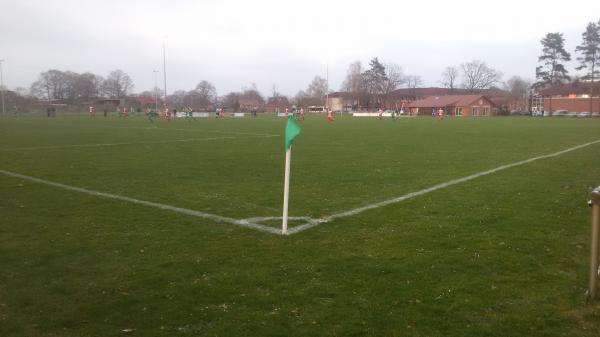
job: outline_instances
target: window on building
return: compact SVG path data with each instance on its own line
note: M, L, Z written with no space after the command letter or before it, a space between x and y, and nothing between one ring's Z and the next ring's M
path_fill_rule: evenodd
M472 106L471 109L471 115L474 116L479 116L479 107L477 106Z
M460 116L464 115L462 113L462 107L456 107L455 110L455 114L456 116Z
M483 108L482 106L482 114L483 116L487 116L489 113L489 108L488 106L484 106Z

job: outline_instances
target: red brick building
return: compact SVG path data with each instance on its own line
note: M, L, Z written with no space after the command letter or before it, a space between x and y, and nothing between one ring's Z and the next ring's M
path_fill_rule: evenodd
M262 107L262 104L257 99L249 98L241 98L238 100L239 106L239 110L242 112L247 112L260 111Z
M438 112L441 108L446 116L494 116L497 112L497 107L489 98L483 95L447 95L445 96L431 96L409 103L406 107L408 108L409 114L413 116L420 115L428 116Z
M551 113L558 110L566 110L570 112L600 112L600 83L596 82L594 84L593 97L590 98L590 82L577 81L570 83L543 89L538 91L539 98L534 101L534 111L543 111Z
M337 92L329 94L329 105L334 111L343 110L341 109L357 111L364 108L377 109L379 108L399 110L403 107L406 108L410 103L433 96L439 97L453 95L483 95L493 103L495 109L509 111L516 108L525 109L523 102L518 102L510 98L510 92L497 88L473 90L458 88L451 89L447 88L431 87L426 88L403 88L397 89L388 94L381 102L372 106L366 106L369 102L369 98L364 95L360 95L344 92Z
M279 96L277 97L272 97L268 98L268 100L265 106L265 111L268 112L285 112L285 108L290 108L291 106L287 98L283 96Z
M157 98L149 96L131 96L127 98L125 105L128 103L132 104L136 107L141 108L154 108L156 104L157 101L159 106L163 105L162 104L162 100L159 98Z

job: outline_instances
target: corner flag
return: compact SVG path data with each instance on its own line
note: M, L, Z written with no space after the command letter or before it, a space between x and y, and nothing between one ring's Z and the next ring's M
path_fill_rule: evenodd
M286 128L285 131L285 146L286 150L288 150L292 144L292 143L295 138L295 137L299 135L301 131L301 129L291 116L288 117Z
M291 146L294 140L300 133L301 129L291 116L288 117L287 123L285 131L285 146L286 152L285 167L284 190L283 217L282 215L282 235L287 235L288 215L289 193L290 165L291 167Z

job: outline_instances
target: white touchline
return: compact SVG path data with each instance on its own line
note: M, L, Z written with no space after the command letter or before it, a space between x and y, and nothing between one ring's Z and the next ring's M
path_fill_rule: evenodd
M0 170L2 174L35 182L63 189L100 197L124 201L162 209L207 219L217 222L226 223L270 233L276 234L280 234L280 230L245 220L235 219L184 208L148 201L133 198L124 196L101 192L59 183L37 178L16 173L4 170Z
M585 147L598 143L600 143L600 139L547 155L543 155L513 163L504 165L485 171L484 171L438 184L425 189L361 207L335 213L325 217L317 219L306 216L289 217L289 219L306 221L306 223L288 229L288 235L295 234L339 218L349 217L369 210L385 206L429 193L444 188L465 182L510 168L522 165L543 159L554 157ZM10 176L28 180L55 187L101 197L125 201L144 205L208 219L218 222L224 222L273 234L281 234L281 230L276 228L263 225L258 222L273 220L280 220L282 217L254 217L243 219L235 219L179 207L153 202L136 199L129 197L100 192L49 181L3 170L0 170L0 173Z
M281 135L277 134L259 133L239 132L233 131L211 130L198 130L194 129L174 128L164 127L166 128L150 127L128 127L122 126L120 127L114 127L112 128L129 129L134 129L157 130L174 130L199 133L197 132L205 132L222 133L229 134L250 135L259 136L272 137L276 137Z
M189 132L210 132L217 133L232 134L245 135L264 136L266 137L271 136L269 137L280 136L277 134L257 133L242 132L232 131L212 130L201 130L187 129L177 128L173 130L177 130Z
M294 234L330 221L340 218L352 216L369 210L385 206L419 196L441 189L468 181L500 171L529 163L539 160L558 156L572 151L598 143L600 143L600 139L595 141L583 144L557 152L551 154L539 156L513 163L500 166L492 169L442 183L430 187L419 191L413 192L400 196L379 202L348 210L339 212L319 219L313 219L305 224L294 227L288 230L289 234Z
M107 143L85 144L73 144L59 145L37 146L30 147L10 148L0 149L0 151L25 151L29 150L52 149L72 148L89 147L106 147L110 146L133 145L143 145L158 144L171 143L184 142L207 141L217 140L234 139L240 139L240 137L228 136L222 137L193 138L174 140L155 141L143 142L129 142ZM262 138L275 137L273 136L262 135L260 136L242 137L245 138Z

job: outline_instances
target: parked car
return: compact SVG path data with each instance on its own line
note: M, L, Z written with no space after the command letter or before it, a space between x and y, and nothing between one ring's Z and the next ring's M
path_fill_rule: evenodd
M534 111L533 113L532 111L532 116L544 116L544 113L539 111Z
M578 113L576 112L570 112L566 114L566 116L571 117L577 117L578 115Z
M555 116L565 116L569 114L569 111L567 110L558 110L554 111L552 115Z
M524 111L516 109L515 110L511 110L509 113L509 115L514 116L528 115L529 113L526 111Z
M591 117L591 113L589 112L580 112L578 115L578 117Z
M600 112L593 112L591 115L591 117L600 117Z

